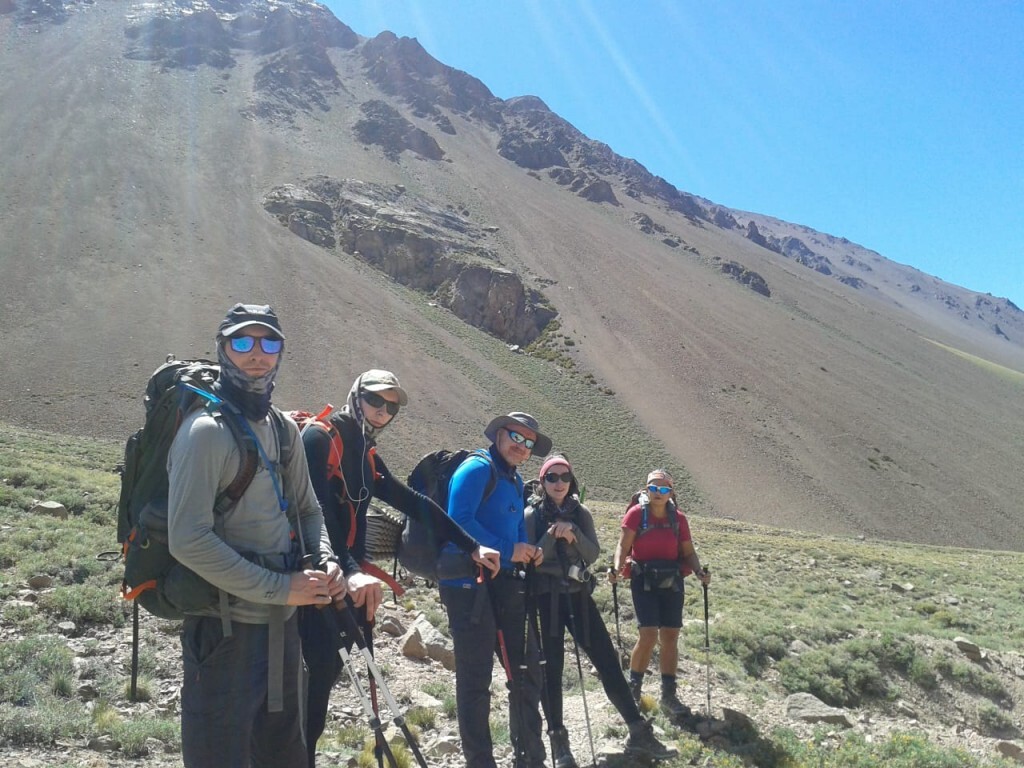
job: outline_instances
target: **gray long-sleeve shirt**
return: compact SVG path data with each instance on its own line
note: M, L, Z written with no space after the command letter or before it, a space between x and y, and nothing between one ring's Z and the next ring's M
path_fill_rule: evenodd
M541 508L532 503L526 508L525 519L528 541L535 543L542 548L544 555L543 563L536 570L537 579L536 588L538 593L552 591L564 578L563 566L558 556L555 539L546 531L549 526L558 521L570 522L577 541L566 546L567 564L590 565L596 561L601 552L592 516L588 508L578 502L577 498L571 497L566 499L561 510L549 499L540 500ZM568 584L568 591L578 591L583 585L574 581ZM541 526L537 526L538 512L542 512L543 522Z
M253 563L239 553L252 553L275 561L291 552L291 524L280 506L269 468L261 454L253 481L234 507L222 517L223 539L215 533L213 507L216 496L234 480L242 458L236 440L224 421L201 410L188 416L179 428L168 456L169 491L168 508L168 537L170 551L178 561L233 597L230 619L252 624L269 622L269 604L287 605L290 576ZM321 511L309 479L306 460L295 423L286 417L287 432L291 447L289 463L283 469L279 486L290 505L288 515L299 521L306 552L332 555ZM272 466L276 466L281 453L275 423L268 417L258 422L248 421ZM202 615L220 615L217 605L202 611Z

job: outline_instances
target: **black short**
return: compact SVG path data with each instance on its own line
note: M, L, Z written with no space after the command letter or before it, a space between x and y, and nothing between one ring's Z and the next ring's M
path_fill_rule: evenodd
M636 577L631 580L631 593L638 626L647 627L681 628L684 598L684 591L680 589L644 589L644 581L642 577Z

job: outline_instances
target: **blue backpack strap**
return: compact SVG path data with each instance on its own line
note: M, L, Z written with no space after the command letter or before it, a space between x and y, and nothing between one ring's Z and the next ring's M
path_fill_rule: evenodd
M472 454L480 456L485 459L490 470L490 475L481 500L481 504L486 501L496 488L497 484L497 470L491 457L489 452L485 449L475 449Z

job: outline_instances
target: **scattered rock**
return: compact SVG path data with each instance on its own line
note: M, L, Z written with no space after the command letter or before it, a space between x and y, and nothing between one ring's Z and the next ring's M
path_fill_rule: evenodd
M893 583L889 586L891 590L901 594L911 592L914 590L914 585L910 583L901 584Z
M115 739L108 735L102 735L91 738L88 743L88 749L99 752L108 752L120 749L120 743Z
M1024 764L1024 747L1017 743L1012 741L998 741L995 748L998 753L1004 757L1015 760Z
M903 715L912 719L918 719L918 712L904 700L898 700L895 706L897 711Z
M964 655L972 661L979 662L985 658L985 654L979 646L965 637L959 636L954 638L953 642Z
M728 707L722 707L723 718L725 725L729 728L743 730L741 731L756 733L757 729L756 725L751 718L744 713Z
M427 754L434 757L440 757L458 754L462 751L461 744L458 738L451 736L444 736L434 741L427 749Z
M58 502L50 501L41 501L31 508L30 514L47 515L64 520L68 519L68 510L64 505Z
M27 581L28 586L35 590L47 589L53 586L53 579L51 576L43 574L39 574L30 577Z
M403 655L409 658L422 659L428 659L428 653L419 630L419 626L415 624L402 636L400 648Z
M376 627L386 634L396 637L399 637L405 634L405 628L399 619L393 616L388 616L376 623Z
M787 715L792 719L810 723L822 722L839 725L846 728L852 728L853 724L844 710L827 705L811 694L807 693L795 693L785 699Z
M789 646L788 649L791 654L799 655L808 651L811 650L811 646L798 638L792 641Z
M77 692L78 698L84 701L92 701L98 698L99 693L96 687L91 682L86 682L79 685Z
M432 696L421 690L416 689L409 692L410 702L412 706L435 710L440 710L442 706L442 702Z

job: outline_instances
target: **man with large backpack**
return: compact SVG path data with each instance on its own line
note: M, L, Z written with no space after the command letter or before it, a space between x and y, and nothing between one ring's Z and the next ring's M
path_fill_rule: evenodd
M185 767L270 765L276 768L304 768L307 760L301 721L301 662L295 605L327 605L344 597L347 586L329 543L319 505L310 482L296 424L271 406L271 395L283 352L284 337L278 317L270 306L235 304L221 323L216 338L220 369L210 406L185 415L168 453L168 547L176 560L219 590L221 602L185 615L181 635L184 672L181 696L182 750ZM220 503L226 488L235 481L242 459L236 435L240 431L253 440L259 454L254 473L241 496L225 510Z
M539 704L541 685L539 668L528 660L533 653L527 641L525 593L521 567L541 563L544 557L540 548L528 542L524 522L523 481L516 468L534 455L543 456L551 449L551 440L540 432L537 420L527 413L515 412L492 419L483 433L492 442L487 451L473 452L457 467L450 481L447 513L473 537L501 553L501 569L492 580L447 570L439 563L441 600L447 611L456 659L456 706L460 735L467 768L496 768L490 729L490 684L495 654L502 660L509 689L510 732L516 756L516 768L541 768L545 759ZM441 556L457 554L449 543Z
M408 396L393 372L373 368L359 375L353 383L343 407L334 412L310 416L302 421L302 439L314 491L321 505L333 549L337 555L364 628L371 624L382 597L381 579L372 574L386 575L366 560L366 519L370 502L376 497L413 519L427 523L443 537L492 572L498 569L498 551L484 547L446 515L444 510L427 497L410 489L391 473L377 450L376 440L408 402ZM316 743L325 728L330 692L342 669L337 636L326 616L311 607L300 610L300 630L304 655L309 671L306 730L309 768L315 765Z

